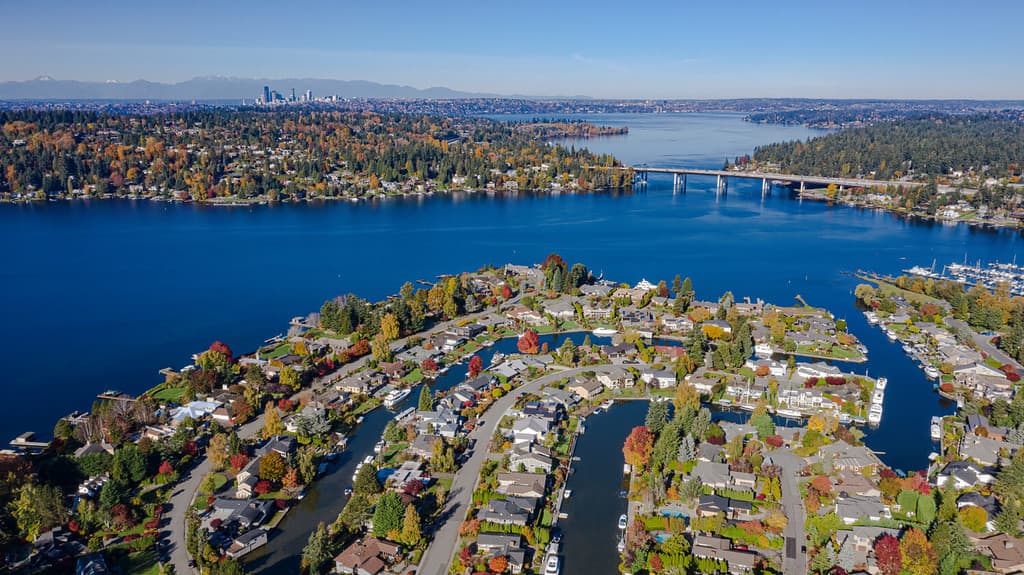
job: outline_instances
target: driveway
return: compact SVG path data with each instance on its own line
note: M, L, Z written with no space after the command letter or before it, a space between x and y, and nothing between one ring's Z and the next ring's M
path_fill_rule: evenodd
M780 449L770 452L770 456L776 464L782 468L781 482L783 507L788 520L784 535L788 541L792 537L796 542L796 553L794 558L790 558L785 552L785 545L783 549L783 567L782 572L786 574L807 575L807 556L801 550L806 543L805 538L805 511L798 487L799 472L805 465L803 458L784 450Z
M546 375L524 384L495 402L481 418L480 423L468 437L476 440L475 447L469 459L459 470L453 482L432 541L422 559L418 571L418 575L447 575L449 565L455 554L459 539L458 530L470 506L472 494L477 483L483 462L488 458L487 445L501 419L522 394L535 393L558 380L587 371L600 373L612 370L615 366L605 365L594 365L564 370Z

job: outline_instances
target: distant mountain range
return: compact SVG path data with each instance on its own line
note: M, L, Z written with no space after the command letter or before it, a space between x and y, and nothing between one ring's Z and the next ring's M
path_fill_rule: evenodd
M226 77L199 77L176 83L162 83L140 80L129 82L103 82L60 80L44 76L30 80L0 82L0 99L38 99L79 100L102 99L137 100L175 100L180 101L203 100L252 100L262 94L265 85L287 97L293 88L299 97L308 89L317 97L337 95L348 98L415 98L448 99L490 97L502 97L497 95L465 92L439 87L420 89L408 86L375 83L367 81L322 79L261 79Z

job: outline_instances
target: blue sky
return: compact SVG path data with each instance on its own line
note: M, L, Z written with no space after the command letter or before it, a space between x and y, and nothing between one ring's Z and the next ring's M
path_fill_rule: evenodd
M211 75L269 78L308 77L350 79L509 94L652 98L794 97L1024 98L1020 35L1024 2L1009 0L903 0L839 2L832 0L697 2L682 0L646 2L487 1L286 1L204 2L0 0L5 32L0 38L0 80L23 80L46 74L59 79L176 81Z

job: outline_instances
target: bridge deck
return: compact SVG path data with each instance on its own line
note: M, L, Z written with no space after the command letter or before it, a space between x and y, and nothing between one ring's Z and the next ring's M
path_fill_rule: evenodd
M626 169L631 169L639 173L654 173L696 175L730 178L738 178L768 180L797 183L824 184L832 184L849 187L907 186L911 187L923 185L919 182L914 182L852 178L838 178L818 176L750 171L715 170L688 168L661 168L634 166Z

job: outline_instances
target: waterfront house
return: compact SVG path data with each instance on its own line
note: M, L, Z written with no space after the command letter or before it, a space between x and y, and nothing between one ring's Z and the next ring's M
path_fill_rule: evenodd
M543 315L526 306L517 306L507 313L509 318L529 325L547 325L548 321Z
M972 460L983 466L994 466L1001 462L1001 452L1005 452L1008 457L1012 457L1020 446L987 437L965 433L961 438L959 446L959 454L961 458Z
M593 284L585 284L579 287L580 293L586 296L604 297L610 294L614 288L614 283L612 282L603 281Z
M465 325L452 327L448 331L457 336L468 340L476 337L486 331L486 327L478 323L470 323Z
M549 455L545 455L534 450L531 445L518 444L514 446L510 456L510 469L520 469L520 465L524 471L532 473L551 473L553 466L553 460Z
M546 397L567 409L572 407L579 403L579 397L570 391L551 387L548 387L542 390L542 394Z
M270 438L261 446L255 450L256 456L262 456L272 451L276 452L286 459L296 450L297 445L296 440L293 436L285 435L275 435Z
M226 551L226 556L231 559L237 559L264 545L268 542L268 531L262 528L258 528L249 531L241 535L234 539Z
M601 382L595 379L577 376L572 379L572 380L565 388L586 400L592 399L603 391L603 386Z
M220 519L222 524L237 523L240 528L245 529L257 527L270 516L273 511L274 502L270 500L258 500L230 499L217 497L210 507L210 511L203 519L203 523L209 530L213 520Z
M815 362L813 363L803 363L799 364L796 370L796 376L803 378L809 378L838 377L842 376L841 370L835 366L829 365L823 362Z
M372 537L365 537L348 546L334 559L336 572L348 575L378 575L401 556L402 550L401 545Z
M623 389L633 387L635 383L635 377L628 371L620 367L612 367L603 372L597 374L596 379L603 385L611 389Z
M76 458L80 458L86 455L96 453L105 453L113 455L115 451L115 447L111 444L104 442L89 442L75 450L74 455Z
M634 357L637 353L636 345L624 343L620 343L618 344L601 346L601 352L614 362L616 360L626 360Z
M875 455L866 447L862 445L852 445L840 440L824 446L819 449L819 455L827 469L834 470L846 470L861 472L865 469L872 469L880 463Z
M177 425L186 419L191 419L194 421L198 421L212 414L217 408L221 406L220 402L198 401L193 401L183 406L177 407L171 410L170 415L170 419L173 425Z
M515 420L512 425L512 435L515 443L525 443L542 442L546 440L551 429L552 424L551 421L538 417L530 416Z
M656 369L646 368L641 371L641 380L647 384L652 385L660 389L668 389L673 387L677 384L676 374L673 370L665 369Z
M521 359L513 359L511 360L505 361L495 367L490 368L489 371L497 375L510 379L526 371L528 367Z
M477 539L476 545L478 552L500 554L512 549L518 549L522 547L522 535L516 534L480 533Z
M499 473L497 477L498 485L496 491L501 494L510 496L531 497L539 498L544 496L546 490L547 480L547 476L542 473L519 473L511 472L509 473Z
M528 523L538 504L538 499L526 497L509 497L505 499L491 499L485 508L480 511L477 516L480 520L501 525L515 525L522 526Z
M935 485L939 487L946 487L951 485L958 490L970 488L978 488L993 483L994 477L991 473L968 461L953 461L945 465L934 478Z

